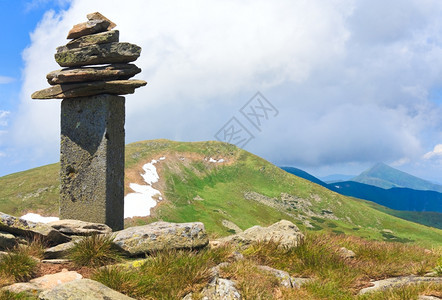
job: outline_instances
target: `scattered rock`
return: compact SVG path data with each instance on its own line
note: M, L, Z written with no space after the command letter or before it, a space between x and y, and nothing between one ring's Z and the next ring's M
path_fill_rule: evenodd
M69 259L44 259L40 262L44 263L53 264L66 264L71 262L71 260Z
M86 22L74 25L72 29L70 30L68 34L67 39L75 39L83 36L97 33L105 31L107 31L110 25L110 21L103 19L99 20L90 20Z
M24 292L28 294L36 296L42 292L48 290L52 289L57 286L63 283L70 282L75 280L82 279L82 275L74 271L69 271L63 268L63 271L58 273L46 275L38 278L33 279L26 283L18 283L8 286L3 289L16 293Z
M292 288L291 278L289 273L288 272L276 269L266 266L258 266L259 269L272 274L276 277L277 277L281 286L288 288Z
M254 226L240 233L220 239L221 242L233 242L240 243L244 245L248 245L255 242L265 242L274 241L280 244L281 247L287 248L291 248L299 246L304 240L304 236L299 230L297 226L291 222L286 220L282 220L268 227Z
M190 223L178 223L157 222L142 226L132 227L116 232L114 243L130 255L133 256L144 254L149 252L167 249L184 249L200 248L206 246L209 241L203 223L198 222Z
M236 233L239 233L244 231L234 223L228 220L223 220L222 223L223 226L230 230L232 230Z
M442 283L442 277L430 277L416 276L413 275L409 276L404 276L386 279L372 282L375 286L368 287L360 290L359 295L380 290L385 290L390 288L403 286L405 285L422 283L427 282L431 282Z
M341 258L346 259L351 259L355 257L356 255L353 251L348 249L344 247L342 247L338 250L338 254L339 254Z
M68 235L85 236L89 236L95 234L108 234L112 232L112 229L108 226L104 224L87 222L78 220L74 220L64 219L66 220L61 220L48 223L48 225L63 233Z
M47 259L56 259L65 257L69 252L75 245L75 242L71 241L71 242L60 244L50 248L45 249L44 256Z
M55 55L55 59L58 64L63 67L75 67L87 65L120 63L126 63L134 61L140 56L141 51L141 47L130 43L108 43L106 44L94 44L80 48L68 49L66 46L58 47Z
M48 82L52 85L67 83L81 82L88 81L97 81L122 80L126 80L141 72L141 69L136 66L132 64L115 64L112 65L101 67L68 68L51 72L47 75Z
M314 280L311 278L292 277L291 278L291 283L293 288L299 288L305 284L310 282Z
M83 36L79 38L73 40L67 43L66 46L61 46L70 50L76 48L80 48L94 44L104 44L116 42L119 42L119 33L118 29L113 31L108 31L100 33Z
M418 297L418 300L437 300L441 299L441 298L434 296L433 296L422 295Z
M3 232L0 231L0 249L5 250L13 248L17 243L16 237L12 234L11 233Z
M230 300L241 299L241 296L237 289L236 290L235 283L232 281L227 279L219 278L215 277L199 294L197 299L212 300ZM190 293L183 298L183 300L193 300L192 293Z
M42 292L39 296L39 299L44 300L64 300L68 299L73 300L111 300L128 300L133 299L109 288L102 284L98 282L88 279L81 279L61 284L57 286L51 290Z
M136 88L147 85L147 82L140 80L116 80L114 81L101 81L78 83L55 85L49 88L35 92L31 95L32 99L61 99L83 97L105 94L119 95L132 94Z
M69 237L63 234L57 230L45 224L41 223L37 223L14 217L0 212L0 230L6 232L25 237L32 238L32 237L41 238L48 242L50 244L55 245L67 242L71 240Z

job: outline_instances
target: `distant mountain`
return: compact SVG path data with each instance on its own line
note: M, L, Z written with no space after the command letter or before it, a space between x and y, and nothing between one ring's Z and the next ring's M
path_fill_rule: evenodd
M350 180L350 179L355 177L355 175L336 174L335 174L330 174L332 175L323 176L325 177L320 177L321 180L327 183L337 182L342 181L346 181Z
M300 169L291 167L283 167L284 170L299 177L306 179L329 189L340 194L370 201L372 202L372 207L379 210L398 217L404 219L429 226L442 229L442 194L434 191L424 191L405 188L398 188L384 189L377 187L352 181L338 182L328 184Z
M370 185L376 186L381 188L386 189L397 187L408 188L418 190L427 190L436 191L442 193L442 186L433 183L409 174L396 169L389 166L383 163L379 163L371 168L363 172L359 175L350 180L353 181Z
M329 185L316 177L300 169L293 167L280 167L280 168L289 173L305 179L310 181L327 188L329 189Z
M426 212L430 211L435 212L442 212L442 193L434 191L429 191L417 190L406 188L396 188L384 189L374 186L362 183L351 181L344 182L333 183L331 189L341 194L371 201L396 210L400 210Z

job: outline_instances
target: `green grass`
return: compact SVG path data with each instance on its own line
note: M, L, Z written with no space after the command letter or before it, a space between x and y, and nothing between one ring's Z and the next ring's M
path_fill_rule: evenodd
M24 253L20 252L10 252L0 257L0 277L12 279L15 282L25 281L33 277L36 273L37 263L35 259Z
M95 234L90 236L83 238L75 243L74 247L69 251L69 257L75 265L80 266L86 266L99 267L118 262L121 260L120 255L113 243L113 237L109 235L99 235Z
M442 295L442 284L431 284L413 285L362 296L355 295L361 288L368 285L371 279L382 279L393 276L420 275L432 270L437 264L439 253L429 253L422 247L389 242L370 241L354 237L321 233L308 233L302 246L291 249L282 248L275 242L265 242L253 244L247 248L231 245L218 248L195 251L168 251L154 253L141 262L134 264L109 267L98 270L92 277L110 287L136 299L179 299L191 292L198 297L201 291L212 279L211 268L222 262L230 262L220 268L220 277L233 280L243 299L414 299L423 294ZM291 276L314 278L312 282L305 284L301 289L289 289L281 287L278 280L274 275L259 268L261 264L288 272ZM352 259L341 258L338 251L342 246L354 251L357 255ZM240 260L232 260L234 251L241 251L244 257Z

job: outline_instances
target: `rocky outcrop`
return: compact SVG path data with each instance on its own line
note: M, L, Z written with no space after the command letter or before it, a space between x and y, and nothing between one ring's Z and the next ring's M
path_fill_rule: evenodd
M75 246L75 242L70 242L57 245L56 246L45 249L44 254L44 258L47 259L55 259L62 258L68 255L70 250Z
M108 226L104 224L87 222L78 220L74 220L64 219L65 220L60 220L48 223L48 225L57 230L67 235L84 236L89 236L95 234L108 234L112 232L112 229Z
M42 223L37 223L29 221L5 214L0 212L0 231L10 233L16 236L25 237L31 239L35 238L39 238L45 241L50 244L55 245L67 242L72 239L52 227Z
M50 290L42 292L39 296L39 299L44 300L64 300L68 299L73 300L85 300L83 299L92 300L128 300L133 299L107 287L101 283L88 279L81 279L61 284Z
M286 248L291 248L299 246L304 240L304 236L299 230L297 226L291 222L286 220L282 220L268 227L254 226L240 233L233 235L220 239L220 243L226 243L230 242L239 243L243 245L248 245L252 243L259 242L266 242L273 241L279 243L280 246Z
M432 277L416 276L413 275L409 276L404 276L386 279L372 282L373 286L365 288L359 291L359 295L365 294L371 292L385 290L391 288L399 287L412 284L426 283L427 282L442 283L442 277Z
M208 243L208 238L203 223L198 222L192 223L177 223L158 222L142 226L132 227L116 232L115 235L114 243L131 256L135 256L155 251L158 251L168 249L191 249L205 247Z
M348 249L344 247L340 247L338 251L339 256L344 259L351 259L355 258L356 254L351 250Z

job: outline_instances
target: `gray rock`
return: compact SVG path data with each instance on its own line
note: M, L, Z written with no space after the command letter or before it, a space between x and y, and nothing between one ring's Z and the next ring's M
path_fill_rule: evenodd
M351 259L355 257L356 255L353 251L348 249L344 247L342 247L338 250L338 254L339 254L341 258L347 259Z
M99 12L95 12L87 15L87 19L90 21L95 20L107 20L109 22L109 26L108 26L107 30L110 30L117 26L114 22L111 21L100 13Z
M299 246L304 240L304 236L299 230L297 226L291 222L286 220L282 220L268 227L254 226L240 233L220 239L221 243L225 243L232 242L239 243L243 245L248 245L255 242L266 242L273 241L279 243L280 246L286 248L291 248Z
M418 298L418 300L437 300L441 299L441 298L434 296L420 295Z
M44 256L47 259L55 259L62 258L68 255L70 250L75 246L75 242L70 242L66 243L60 244L50 248L45 249Z
M215 277L200 293L201 298L197 299L206 300L234 300L241 299L241 296L237 289L236 290L235 283L232 281L227 279L219 278ZM191 293L182 298L185 300L192 300L194 299Z
M69 68L55 71L51 72L46 76L48 80L49 84L53 85L66 83L70 83L90 81L103 81L122 80L126 80L141 72L141 69L133 64L114 64L109 66L97 67Z
M40 294L41 292L52 289L60 284L76 280L82 279L82 275L74 271L69 271L63 268L63 271L53 274L46 275L38 278L33 279L26 283L16 283L9 286L2 288L5 290L16 293L24 292L29 295L36 296Z
M385 290L391 288L398 287L411 284L415 284L429 282L442 283L442 277L430 277L416 276L413 275L409 276L405 276L390 278L382 280L371 282L375 285L360 290L359 295L367 293L381 290Z
M57 48L57 52L55 55L56 62L62 67L76 67L88 65L120 63L126 63L134 61L140 56L141 51L141 47L134 44L126 43L109 43L105 44L95 44L79 48L69 49L65 46Z
M39 296L39 299L46 300L67 300L65 299L74 300L127 300L134 299L129 297L111 289L100 283L89 279L80 279L61 284L50 290L42 292Z
M11 233L3 232L0 231L0 248L1 250L12 249L17 243L16 237L12 234Z
M90 20L86 22L75 25L73 27L69 32L67 38L68 39L75 39L83 36L101 32L106 31L107 31L110 24L111 23L107 20L102 19L100 20Z
M113 81L101 81L55 85L49 88L35 92L31 95L32 99L61 99L85 97L108 94L111 95L118 95L133 94L136 88L147 85L147 82L140 80L115 80Z
M178 223L157 222L142 226L132 227L116 232L114 243L130 255L134 256L155 251L167 249L187 249L200 248L206 246L208 243L208 238L203 223L198 222L190 223Z
M71 41L66 44L65 48L69 49L80 48L94 44L104 44L108 43L119 42L119 32L118 30L114 30L112 31L108 31L100 33L83 36L79 38L75 39Z
M228 220L223 220L222 223L223 226L230 230L233 230L234 232L235 233L239 233L244 231L234 223Z
M94 223L77 220L69 219L60 220L48 223L47 224L52 227L61 232L68 235L85 236L89 236L95 234L108 234L112 232L112 229L108 226L104 224L98 223Z
M45 240L50 244L55 245L67 242L71 240L71 238L63 234L57 230L45 224L41 223L37 223L29 221L5 214L0 212L0 230L6 232L11 233L15 235L19 235L28 237L32 237L41 238Z
M258 266L259 269L272 274L276 277L277 277L281 286L288 288L292 288L291 278L289 273L288 272L276 269L266 266Z
M73 260L67 259L45 259L41 260L41 263L54 264L66 264L71 262Z
M312 281L314 280L311 278L310 278L292 277L290 278L291 282L293 288L299 288L303 286L303 285Z

